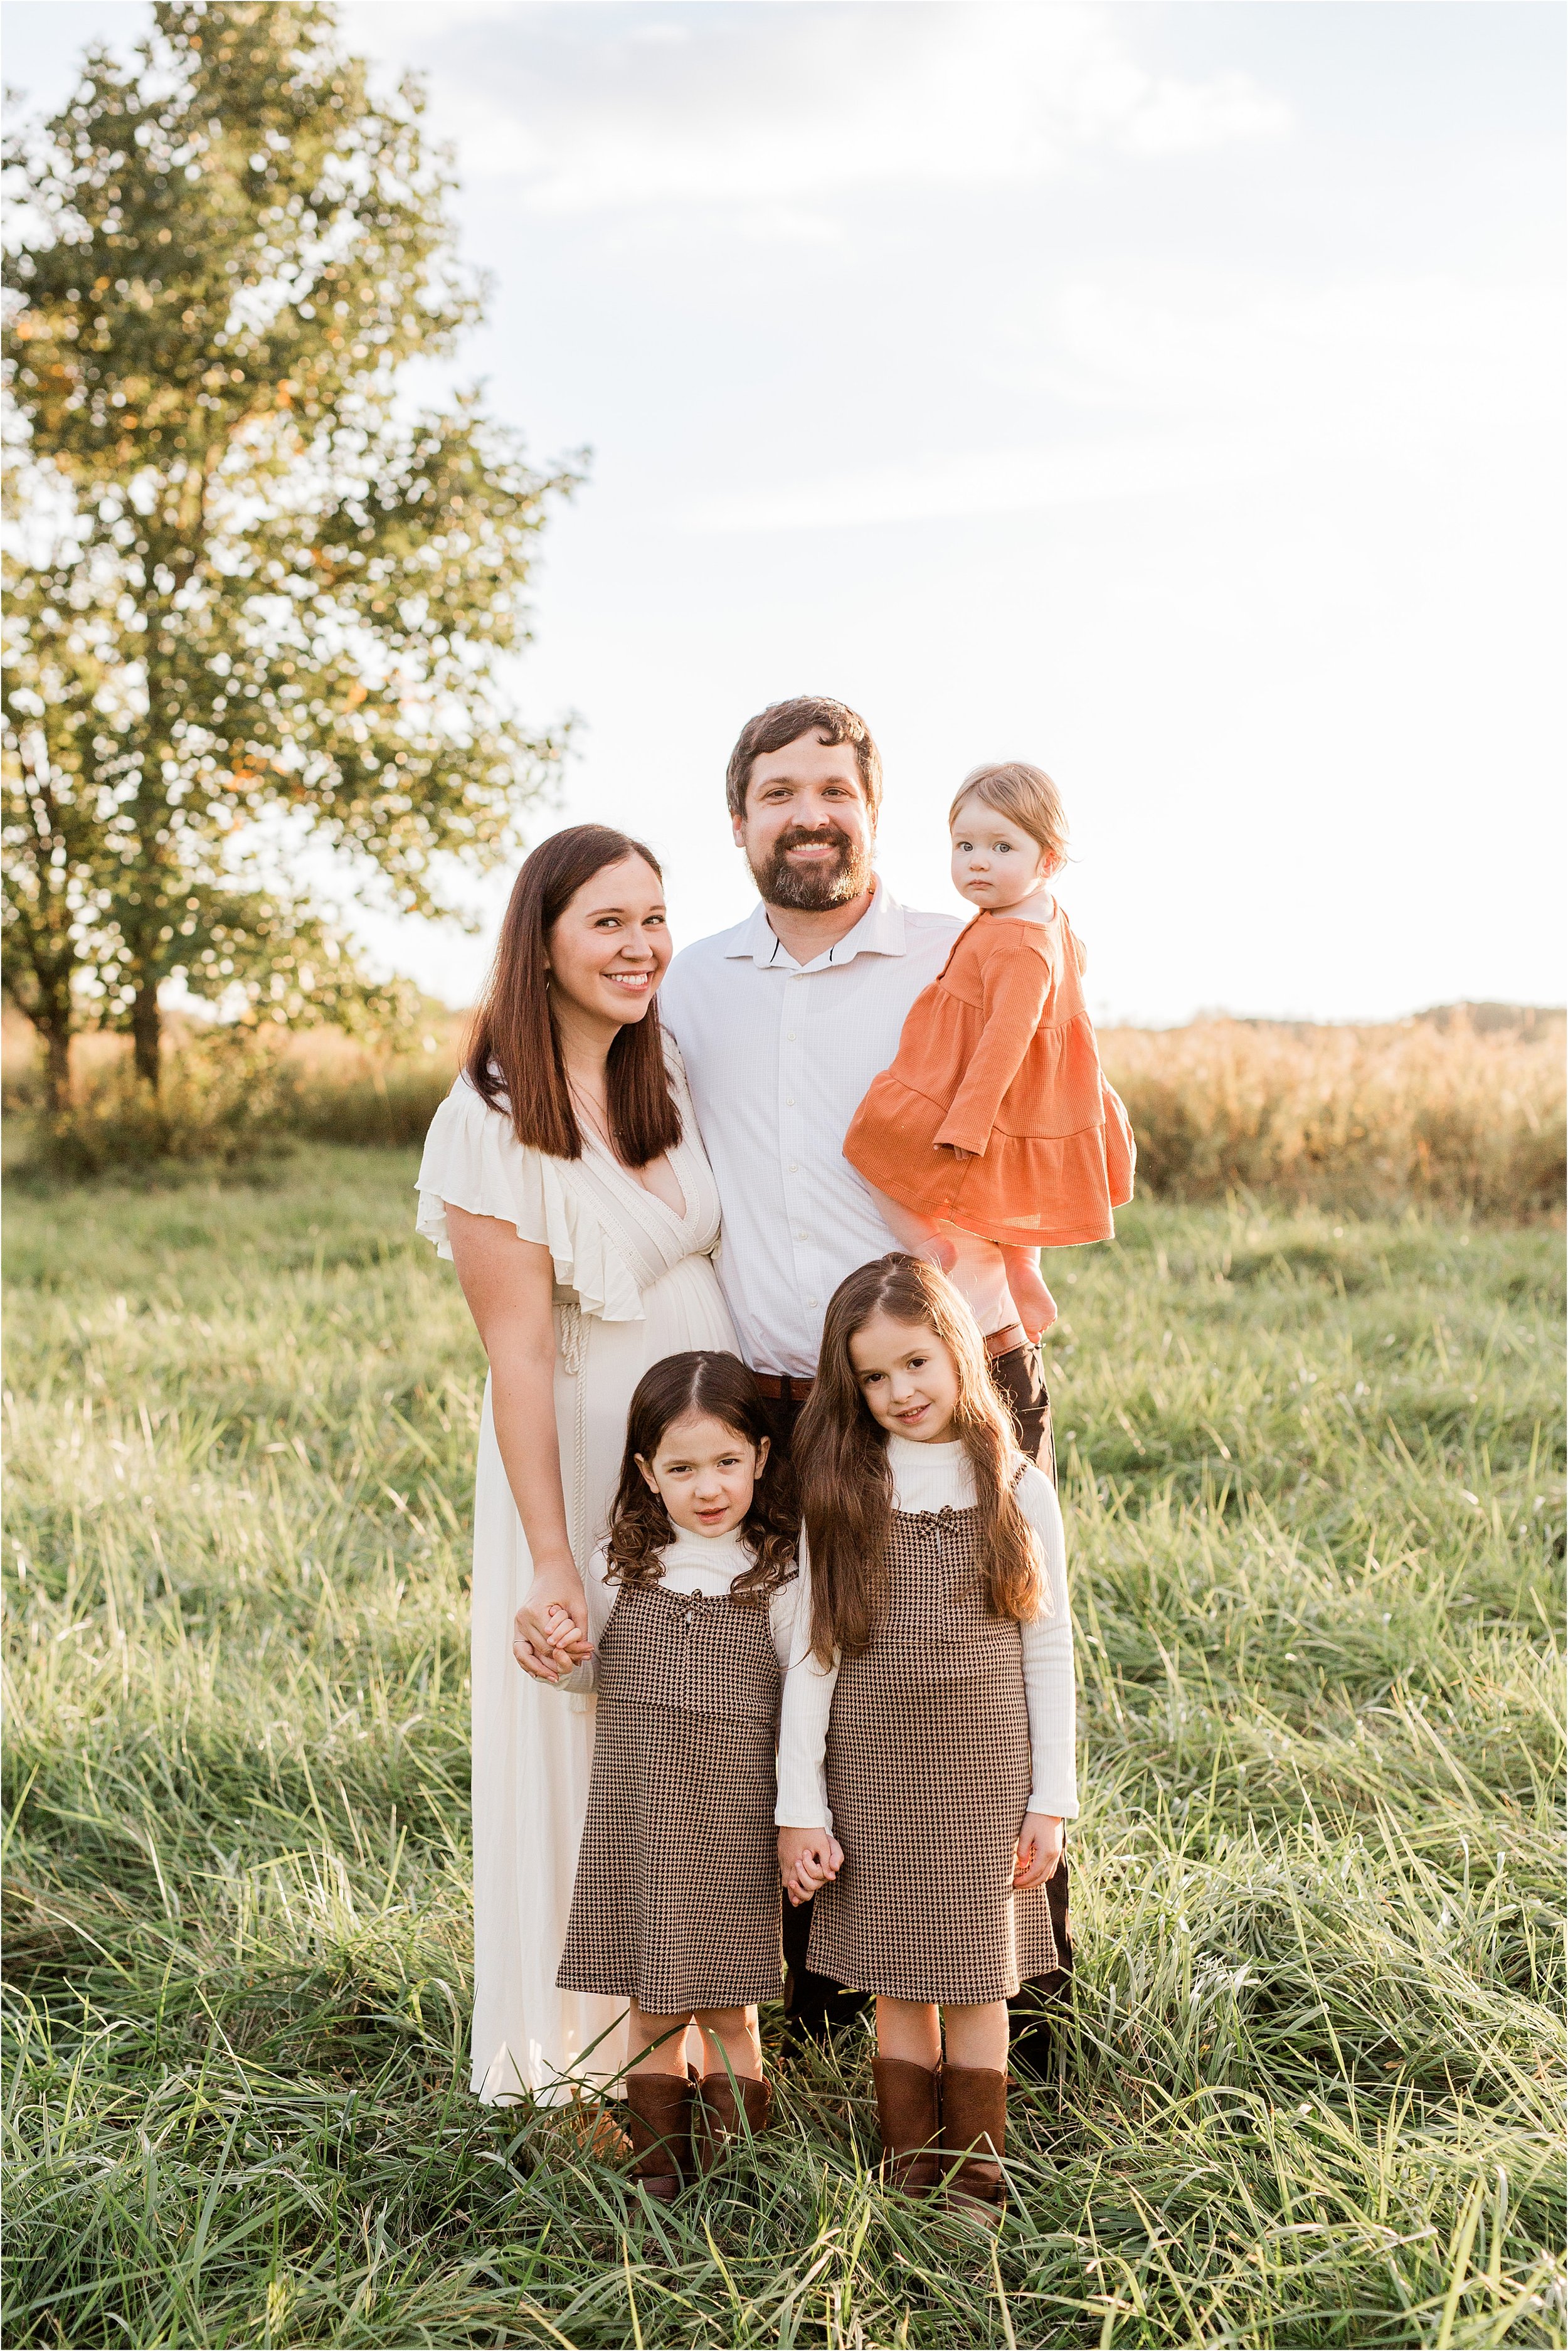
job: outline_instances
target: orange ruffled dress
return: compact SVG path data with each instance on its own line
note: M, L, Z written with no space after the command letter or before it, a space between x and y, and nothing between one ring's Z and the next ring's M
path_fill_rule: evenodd
M1059 906L1051 923L1042 925L983 912L961 932L941 973L916 1000L906 1018L894 1062L874 1080L848 1130L843 1155L870 1183L906 1207L1007 1246L1064 1246L1111 1238L1113 1209L1132 1199L1136 1150L1124 1106L1102 1072L1093 1029L1081 991L1083 954Z

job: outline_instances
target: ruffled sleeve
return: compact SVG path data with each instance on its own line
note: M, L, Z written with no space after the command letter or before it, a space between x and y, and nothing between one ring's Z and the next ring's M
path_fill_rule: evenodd
M427 1135L419 1174L416 1228L448 1260L452 1256L446 1212L448 1206L509 1222L521 1239L549 1247L557 1290L576 1301L582 1313L608 1321L643 1320L640 1290L631 1268L571 1182L569 1164L518 1143L507 1114L487 1103L464 1074L437 1111Z

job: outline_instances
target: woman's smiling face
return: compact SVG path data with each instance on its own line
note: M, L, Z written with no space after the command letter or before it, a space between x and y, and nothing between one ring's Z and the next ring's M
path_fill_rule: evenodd
M876 1422L888 1432L919 1442L936 1442L948 1438L958 1397L958 1374L949 1349L928 1326L896 1322L883 1312L872 1315L850 1339L849 1353L862 1397Z
M549 934L547 950L552 992L592 1023L622 1025L643 1019L672 956L662 881L643 858L632 853L601 869L574 893Z

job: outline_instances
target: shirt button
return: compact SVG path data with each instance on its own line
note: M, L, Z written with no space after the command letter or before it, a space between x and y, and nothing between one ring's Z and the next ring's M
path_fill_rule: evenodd
M789 1163L788 1172L793 1173L798 1172L798 1167L797 1163Z
M797 1040L796 1032L787 1032L787 1040L792 1042Z
M800 1240L806 1240L809 1237L808 1233L803 1229L798 1229L797 1234L797 1238Z
M794 1098L786 1098L786 1106L790 1107L795 1106Z
M810 1308L816 1308L820 1302L816 1297L809 1297L806 1301L807 1305Z

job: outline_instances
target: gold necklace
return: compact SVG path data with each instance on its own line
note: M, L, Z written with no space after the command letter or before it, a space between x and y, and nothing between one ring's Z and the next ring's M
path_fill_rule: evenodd
M569 1078L569 1090L579 1116L612 1159L618 1159L611 1136L593 1112L575 1082Z

